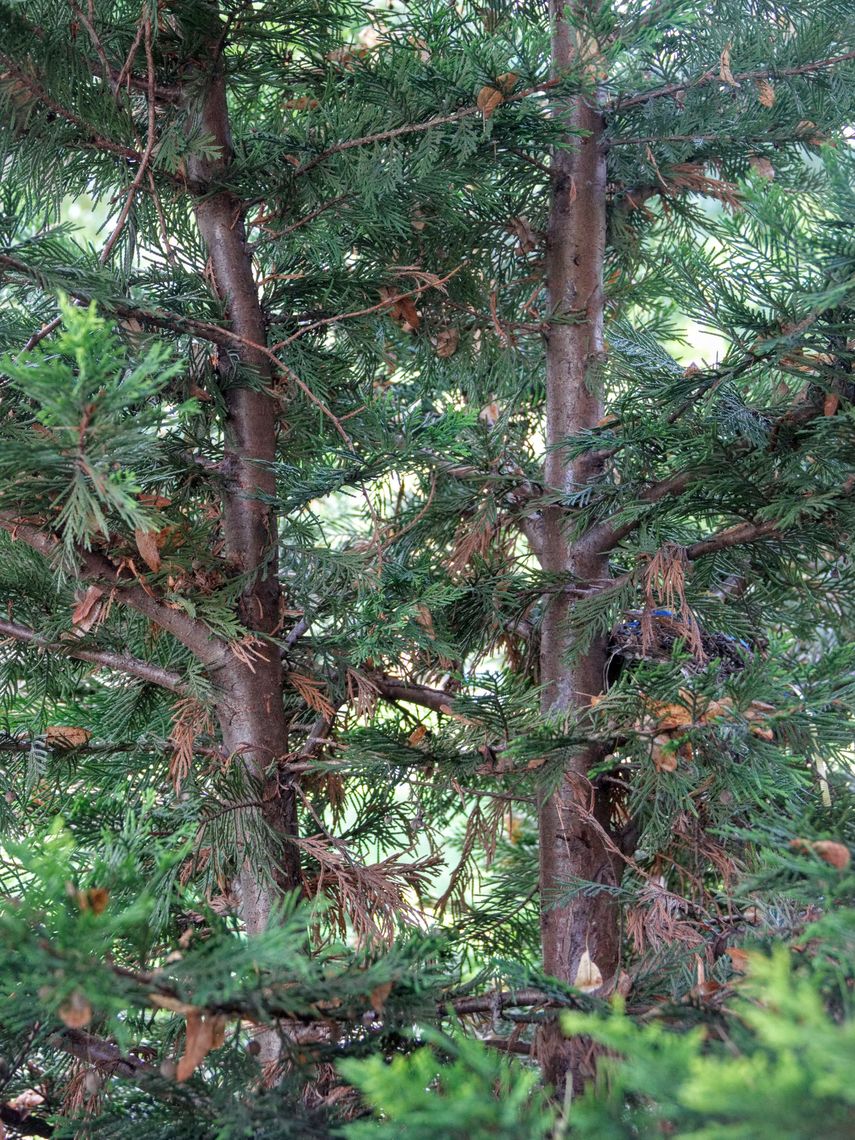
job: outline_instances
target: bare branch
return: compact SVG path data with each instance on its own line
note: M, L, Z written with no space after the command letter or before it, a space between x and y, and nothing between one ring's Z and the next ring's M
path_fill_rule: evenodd
M50 1043L68 1053L89 1064L108 1069L115 1075L133 1078L142 1075L159 1076L158 1068L134 1056L122 1053L114 1043L80 1029L67 1028L50 1037Z
M93 649L75 645L73 641L54 641L28 627L17 622L0 619L0 635L32 645L55 654L67 656L130 675L149 683L168 689L174 693L187 694L189 690L179 674L135 657L106 650Z
M610 113L618 113L633 107L645 104L652 100L670 96L689 90L715 83L722 83L717 65L694 79L669 84L625 98L618 96L607 106ZM806 74L826 69L855 59L855 50L839 55L797 66L782 68L767 67L738 73L732 77L737 82L756 79L774 79Z
M121 577L119 570L106 556L87 551L78 550L77 554L83 575L91 580L106 582L118 588L117 597L170 633L194 653L203 664L210 668L221 668L232 659L228 644L214 635L200 622L191 618L181 610L173 608L157 598L151 590L136 581ZM55 556L60 540L54 533L18 519L8 511L0 514L0 529L6 530L13 540L22 541L40 554L49 559Z
M359 147L390 140L405 135L424 132L435 127L453 123L483 112L477 105L470 105L444 115L438 115L419 123L413 123L338 143L305 162L296 170L296 174L303 175L325 160L335 154ZM556 77L507 96L502 100L505 104L519 101L533 94L542 92L554 87L561 82L561 77Z
M413 682L408 682L382 674L372 672L367 674L369 680L377 689L380 695L389 700L417 704L437 712L448 712L454 696L442 690Z
M691 561L733 546L755 542L765 538L781 537L780 523L776 520L770 520L760 523L744 522L717 533L686 547L686 556Z

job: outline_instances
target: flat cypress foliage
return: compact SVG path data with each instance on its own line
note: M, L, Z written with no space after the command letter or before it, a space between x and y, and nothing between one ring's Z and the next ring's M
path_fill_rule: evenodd
M779 1137L850 1136L855 1125L853 744L855 740L855 431L855 11L850 0L574 0L570 3L150 0L0 0L0 994L0 1120L8 1136L287 1137Z

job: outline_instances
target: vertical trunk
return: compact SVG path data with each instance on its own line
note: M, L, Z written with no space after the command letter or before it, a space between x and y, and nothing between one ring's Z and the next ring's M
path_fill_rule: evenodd
M603 268L606 222L606 175L601 111L579 96L560 111L570 131L585 130L585 136L568 135L569 148L554 152L546 267L550 310L554 317L547 340L547 431L546 486L572 492L597 475L596 462L585 456L569 462L560 441L595 425L604 414L597 373L603 358ZM580 982L580 962L586 953L608 988L618 969L620 944L618 913L611 894L566 896L577 879L614 884L620 871L600 832L579 816L574 805L579 802L607 828L609 812L607 793L588 782L587 772L602 756L593 744L567 755L563 779L553 793L543 797L539 811L542 956L544 971L567 983ZM575 645L570 623L572 601L567 593L552 595L543 616L541 654L542 708L545 716L573 718L603 688L606 648L600 639L585 647ZM607 559L588 536L571 539L560 507L544 511L543 569L554 575L573 575L584 584L607 575ZM545 1079L562 1095L569 1073L577 1089L587 1076L584 1043L565 1039L555 1024L544 1028L538 1046ZM575 35L565 19L563 0L551 0L553 68L559 74L573 63Z
M277 890L295 889L300 883L299 855L289 838L296 833L296 803L293 791L279 784L278 765L287 750L287 731L282 702L282 666L274 646L264 645L250 666L236 659L212 677L218 694L217 709L225 746L238 758L261 790L262 815L276 842L270 867L259 867L247 856L237 882L246 929L251 933L265 928ZM225 428L225 467L227 481L222 504L225 557L234 573L249 576L239 603L241 620L250 629L273 634L280 619L280 588L277 573L277 517L265 500L275 493L275 476L268 466L275 458L278 407L274 398L265 391L247 385L247 376L234 376L235 368L223 353L220 366L227 408ZM186 167L198 227L208 252L213 280L234 332L256 345L266 346L266 329L247 245L241 202L221 186L232 156L222 49L222 29L218 22L211 29L204 79L197 75L190 107L192 124L214 140L218 149L215 157L190 159ZM248 347L240 351L240 367L266 385L271 379L270 361L263 353Z

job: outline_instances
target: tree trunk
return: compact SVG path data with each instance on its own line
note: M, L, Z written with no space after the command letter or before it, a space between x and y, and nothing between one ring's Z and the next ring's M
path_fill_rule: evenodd
M248 577L239 601L240 619L248 629L272 635L279 626L281 591L277 573L277 518L267 501L275 494L275 476L269 466L275 458L279 405L267 389L271 378L270 360L263 352L247 346L239 350L239 369L221 352L219 368L226 403L223 520L224 555L232 573ZM236 885L247 932L263 930L278 891L296 889L300 883L299 853L290 838L296 834L296 802L294 790L280 782L279 767L289 747L282 698L283 680L280 656L274 646L260 641L250 648L251 664L237 658L212 675L224 744L256 784L264 805L261 815L273 841L269 866L260 865L258 845L238 856L244 860ZM232 154L225 81L221 24L217 22L211 31L204 83L191 97L192 123L218 144L216 158L191 158L186 167L198 228L208 250L213 280L234 332L255 345L266 347L266 329L246 237L242 203L230 191L218 188L231 162Z
M606 226L606 175L602 113L580 95L559 112L568 126L568 148L556 150L552 162L551 206L547 238L546 269L551 323L547 343L547 428L546 487L572 493L598 475L597 461L586 455L569 462L561 441L596 425L604 413L598 375L604 356L603 325L603 268ZM598 970L606 990L617 975L620 953L619 915L611 893L568 895L578 879L612 885L618 881L620 861L609 848L601 831L575 809L579 803L603 828L609 828L608 792L589 781L587 774L603 753L593 744L566 756L563 777L555 790L542 798L539 811L542 957L545 971L564 982L583 984L580 965L589 985ZM603 639L578 646L570 623L572 602L568 592L551 594L543 616L540 665L544 716L573 720L603 688L606 654ZM591 534L572 539L561 506L544 510L542 564L548 574L575 578L583 586L607 576L608 560ZM565 1039L554 1022L543 1030L537 1047L545 1079L562 1097L569 1073L576 1090L590 1073L585 1041ZM560 0L551 0L553 68L558 75L572 63L577 49Z

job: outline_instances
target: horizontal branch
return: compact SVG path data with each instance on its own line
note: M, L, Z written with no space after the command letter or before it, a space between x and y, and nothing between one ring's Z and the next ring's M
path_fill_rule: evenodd
M156 597L149 587L145 587L137 581L122 578L118 569L106 556L79 549L77 554L82 575L91 580L106 583L117 589L116 597L142 614L171 634L195 654L202 664L210 668L220 668L230 660L228 643L210 632L202 622L192 618L180 609L171 607ZM7 511L0 514L0 529L7 531L13 540L21 541L46 558L54 557L61 540L50 531L20 520Z
M52 653L70 657L123 673L183 695L189 691L180 674L127 654L78 646L69 641L53 641L29 627L17 622L0 619L0 636L30 644Z
M458 1015L481 1013L499 1013L506 1009L538 1006L565 1007L578 1007L581 1003L572 995L566 995L561 999L537 989L525 988L520 990L498 991L482 995L455 999L449 1002L437 1003L437 1015L446 1016L450 1005Z
M808 132L800 131L794 134L777 135L770 131L754 135L715 132L686 134L652 135L629 137L609 137L605 145L609 147L632 145L651 145L665 143L691 142L697 144L709 142L716 143L751 145L795 143L805 143L815 138L819 133L818 129L812 129Z
M108 1068L112 1074L131 1078L143 1075L158 1076L160 1072L157 1068L142 1060L129 1054L123 1054L118 1047L112 1042L80 1029L67 1028L55 1034L49 1039L51 1044L85 1062L101 1068Z
M638 504L654 504L671 495L677 495L706 474L704 465L677 472L649 486L635 498ZM769 439L767 450L773 451L778 433L784 425L803 427L824 414L824 402L818 401L794 407L780 415L768 425ZM611 549L637 529L643 520L643 514L620 525L607 520L594 525L587 533L587 537L603 551ZM763 358L758 355L748 358L733 369L711 371L704 380L692 399L716 385L726 376L732 378ZM745 440L729 446L728 458L731 463L752 450L754 445ZM607 450L601 450L594 453L601 460L613 457L624 445L625 441ZM672 424L685 410L693 400L688 400L668 416L667 423Z
M443 115L438 115L418 123L413 123L338 143L327 149L301 165L296 171L297 175L305 174L331 156L351 149L386 141L406 135L424 132L436 127L457 122L477 114L483 114L483 109L475 103ZM517 102L533 94L540 93L554 87L562 81L560 76L503 97L503 104Z
M122 300L97 298L90 292L66 284L65 290L70 297L87 304L93 300L106 311L120 317L137 319L144 327L152 327L202 339L226 349L248 349L269 361L276 373L295 384L332 424L347 446L353 448L354 444L339 420L309 386L305 383L266 346L218 325L185 317L159 309L145 308ZM39 287L44 288L39 272L15 258L0 254L0 269L6 269Z
M780 524L776 519L759 523L744 522L712 535L685 548L686 556L690 562L710 554L738 545L752 543L764 538L781 537Z
M248 343L243 338L227 329L215 324L181 316L163 309L142 306L118 299L96 297L91 290L86 290L75 287L69 282L64 287L64 291L75 300L87 305L95 299L99 307L119 317L139 320L145 326L173 332L177 334L195 336L226 349L238 347ZM45 289L39 270L7 254L0 254L0 267L32 284Z
M185 1105L189 1102L200 1110L208 1106L200 1095L188 1087L179 1085L163 1076L158 1067L130 1053L123 1053L115 1043L81 1029L65 1028L51 1035L48 1040L50 1045L75 1057L87 1064L97 1068L106 1076L114 1076L135 1081L157 1098Z
M35 77L17 66L12 58L4 53L0 53L0 60L8 76L14 79L15 83L26 89L34 99L41 103L58 117L80 130L85 137L84 141L89 147L127 159L139 161L141 157L140 153L136 150L114 142L100 134L76 114L53 99Z
M711 535L683 548L687 560L691 562L708 555L739 545L744 545L770 538L782 537L780 522L773 520L760 523L745 521ZM634 579L637 569L622 574L604 583L598 592L616 591Z
M442 690L413 682L407 682L381 674L367 673L367 679L377 690L380 696L389 700L415 704L422 706L437 712L448 712L454 696Z
M671 495L676 495L683 491L689 484L699 478L703 472L699 469L685 470L652 485L639 494L634 501L639 505L652 505ZM587 534L586 538L602 551L610 550L636 530L641 523L643 516L638 516L619 525L606 522L594 526Z
M732 82L739 83L752 80L784 78L823 70L837 65L855 60L855 50L840 55L810 62L806 64L783 68L767 67L746 71L733 75L731 83L724 83L717 65L694 79L669 84L625 98L618 96L607 106L610 113L618 113L636 106L643 105L655 99L672 96L689 90L715 83L731 86Z

